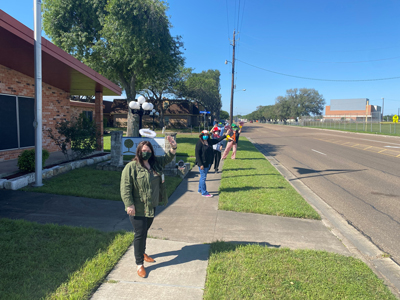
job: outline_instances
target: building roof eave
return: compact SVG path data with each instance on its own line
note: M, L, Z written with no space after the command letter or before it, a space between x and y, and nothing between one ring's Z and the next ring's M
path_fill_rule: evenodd
M121 95L122 89L117 85L84 64L49 41L42 37L41 41L42 45L42 78L43 82L66 91L73 95L95 95L96 92L102 92L104 96L114 96ZM3 44L0 48L0 65L7 67L31 77L34 77L34 32L30 29L0 9L0 40Z

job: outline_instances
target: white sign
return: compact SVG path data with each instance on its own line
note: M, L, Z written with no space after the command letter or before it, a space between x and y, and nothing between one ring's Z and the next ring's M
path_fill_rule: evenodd
M142 137L122 137L122 155L135 155L139 143L144 140L149 141L152 145L156 156L163 156L165 153L165 138L154 138L154 139Z

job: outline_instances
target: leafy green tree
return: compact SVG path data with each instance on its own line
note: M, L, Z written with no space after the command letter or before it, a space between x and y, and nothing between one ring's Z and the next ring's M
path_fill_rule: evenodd
M277 97L275 106L275 110L277 115L279 119L283 119L285 120L291 117L294 118L302 116L321 115L325 104L325 99L315 89L311 89L303 88L299 89L295 88L296 89L288 89L285 96L281 96Z
M193 73L188 76L186 81L184 85L180 86L178 93L179 96L195 101L211 112L212 119L217 118L219 115L222 105L220 91L220 74L219 70L210 70L199 73Z
M172 37L169 30L171 25L166 14L167 7L164 2L152 0L43 0L43 26L46 33L56 45L124 88L128 103L136 98L136 91L142 90L150 80L163 80L175 72L182 63L183 59L180 49L183 45L180 37ZM138 116L133 116L129 109L127 136L138 136Z
M228 120L229 118L229 113L227 111L221 110L220 109L219 119L222 120Z
M167 102L164 102L163 99L172 97L175 98L176 94L178 94L179 87L183 85L188 76L191 74L192 70L191 68L185 68L182 66L177 70L171 70L168 76L161 78L149 79L144 82L144 89L138 93L140 93L148 99L154 104L155 108L160 114L159 118L160 122L160 127L164 127L164 114L168 107ZM183 65L183 59L182 62Z

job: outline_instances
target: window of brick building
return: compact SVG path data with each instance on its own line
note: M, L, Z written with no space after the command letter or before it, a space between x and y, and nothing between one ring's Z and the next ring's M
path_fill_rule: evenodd
M0 150L4 150L15 149L34 146L35 142L35 130L33 126L34 118L34 98L23 97L19 97L11 95L0 95Z
M92 123L93 119L93 111L82 111L82 115L83 113Z

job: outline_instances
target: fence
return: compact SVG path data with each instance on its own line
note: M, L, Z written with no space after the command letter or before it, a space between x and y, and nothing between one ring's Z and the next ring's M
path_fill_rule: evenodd
M330 118L302 117L298 122L294 121L292 122L288 121L284 122L273 122L275 123L294 126L303 126L321 128L340 130L362 132L368 132L386 134L396 135L400 135L400 124L391 122L393 120L383 121L381 123L380 116L381 116L379 112L370 115L366 117L365 115L352 115Z

